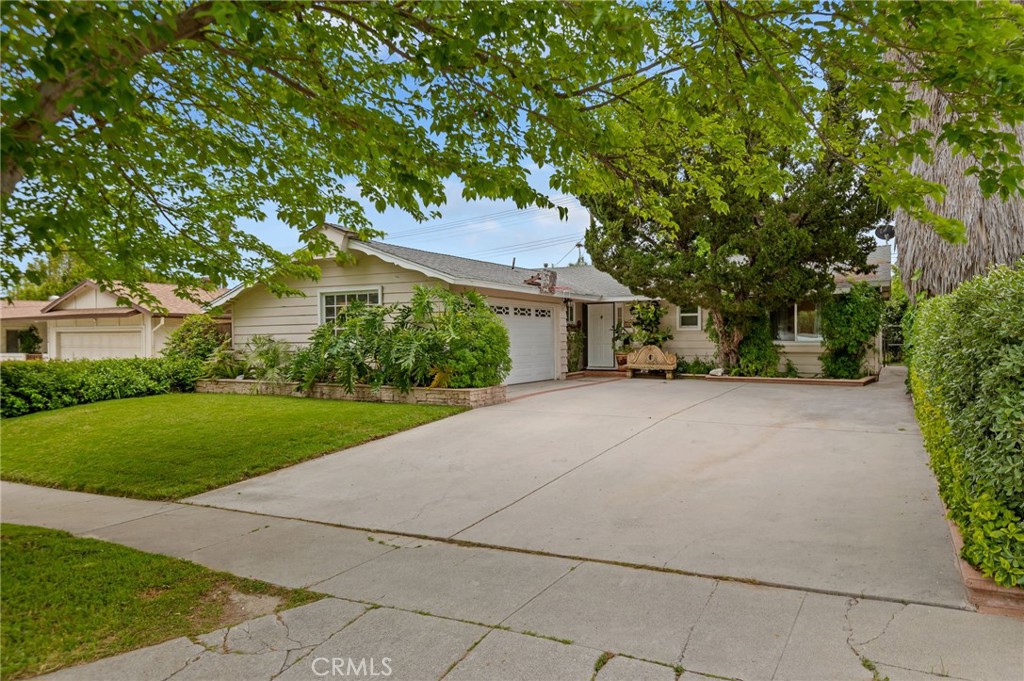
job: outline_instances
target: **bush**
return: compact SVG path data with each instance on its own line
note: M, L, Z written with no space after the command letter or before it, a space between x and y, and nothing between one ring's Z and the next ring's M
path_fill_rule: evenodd
M458 388L485 387L500 384L511 370L508 333L499 318L490 311L483 297L473 291L460 295L441 288L417 287L409 305L369 306L359 303L349 306L339 318L318 328L311 337L310 344L296 353L290 374L307 391L317 382L342 383L350 393L358 382L377 387L388 385L404 391L421 386Z
M822 307L822 342L826 351L820 356L824 377L854 379L865 375L864 361L880 329L883 301L878 291L866 283L857 281L849 292L832 296Z
M676 372L682 374L707 375L712 370L716 368L716 364L711 360L705 357L696 357L689 361L681 356L677 360L677 367Z
M573 372L582 371L584 368L584 353L586 345L586 334L582 329L580 324L576 324L567 326L567 372Z
M172 392L188 392L194 390L195 383L202 373L202 364L195 360L159 358L10 362L0 363L0 416L5 418L99 401Z
M1003 266L961 285L951 293L920 303L915 310L910 331L910 383L917 415L941 495L964 538L963 558L1000 584L1024 586L1024 304L1024 260L1014 268Z
M750 329L744 336L738 348L739 362L737 366L731 369L730 374L742 376L777 376L780 359L779 346L774 343L771 327L770 318L767 316L752 325Z
M216 320L205 314L198 314L186 317L180 326L171 333L162 352L165 357L181 359L193 359L205 361L228 339L228 335L221 329Z

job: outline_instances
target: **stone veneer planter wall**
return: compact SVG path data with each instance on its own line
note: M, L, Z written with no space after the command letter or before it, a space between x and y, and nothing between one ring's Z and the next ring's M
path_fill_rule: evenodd
M356 385L353 393L347 393L341 384L316 383L309 394L297 390L299 383L289 382L275 386L248 379L200 379L196 385L196 392L203 393L236 394L254 394L354 401L443 405L475 408L489 406L506 402L506 386L502 385L483 388L449 389L445 388L414 388L407 394L394 388L385 386L375 392L370 386Z

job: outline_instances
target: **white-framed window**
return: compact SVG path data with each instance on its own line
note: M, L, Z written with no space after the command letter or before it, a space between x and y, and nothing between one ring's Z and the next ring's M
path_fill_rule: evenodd
M771 318L773 338L778 341L803 342L812 342L821 343L821 306L814 302L806 301L773 312Z
M323 323L335 320L342 309L352 303L358 301L370 305L381 305L381 289L368 289L366 290L357 290L326 292L321 294L321 314Z
M566 312L566 324L571 325L576 323L576 303L572 301L565 302Z
M677 328L681 330L699 330L701 314L699 306L677 306Z

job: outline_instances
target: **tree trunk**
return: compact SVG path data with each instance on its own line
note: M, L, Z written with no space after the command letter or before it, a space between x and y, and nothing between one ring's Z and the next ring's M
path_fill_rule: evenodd
M709 311L717 337L717 353L719 362L722 368L729 369L739 364L739 346L743 338L742 331L734 325L728 323L720 310L713 309Z

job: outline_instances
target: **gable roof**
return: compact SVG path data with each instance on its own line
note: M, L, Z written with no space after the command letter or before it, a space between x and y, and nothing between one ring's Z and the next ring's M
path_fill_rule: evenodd
M96 282L86 279L52 301L38 301L44 305L40 310L42 317L53 316L60 312L60 306L86 288L92 288L116 295L122 295L130 301L129 305L112 309L124 311L146 312L173 317L203 313L205 304L223 294L227 289L218 289L211 291L196 289L193 293L203 302L199 303L177 296L174 284L146 283L141 284L165 310L157 313L147 305L139 302L138 298L119 291L111 291L101 288ZM105 308L92 308L97 312L109 313L111 309ZM91 308L84 308L77 311L84 314L89 312Z

